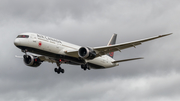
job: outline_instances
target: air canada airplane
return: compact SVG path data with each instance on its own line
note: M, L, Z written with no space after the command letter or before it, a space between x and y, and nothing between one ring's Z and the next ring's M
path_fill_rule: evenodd
M144 39L118 44L116 44L116 40L117 34L114 34L111 38L107 46L95 47L84 47L76 45L66 42L53 38L43 35L34 33L26 32L28 33L23 33L17 36L17 37L14 42L15 46L19 48L22 52L26 53L20 58L23 58L24 62L27 66L36 67L40 66L42 62L46 61L52 63L56 63L57 67L54 70L57 74L64 73L64 69L61 68L61 64L63 64L80 65L82 69L86 70L95 69L104 69L114 67L120 65L117 63L122 62L134 60L143 59L144 58L135 58L120 60L114 60L113 58L115 50L116 51L120 51L132 47L136 48L136 46L140 45L144 42L150 41L156 39L167 36L172 34L173 33L161 35ZM28 55L27 52L31 52L32 54L33 55ZM15 57L19 57L21 56L17 56Z

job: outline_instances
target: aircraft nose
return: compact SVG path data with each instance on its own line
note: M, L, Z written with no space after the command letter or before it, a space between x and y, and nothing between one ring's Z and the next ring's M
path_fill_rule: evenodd
M15 39L14 44L16 46L20 45L20 40L19 39Z

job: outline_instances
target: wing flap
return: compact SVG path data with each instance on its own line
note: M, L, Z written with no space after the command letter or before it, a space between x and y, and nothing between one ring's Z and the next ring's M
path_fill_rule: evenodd
M78 52L79 51L64 51L64 53L65 53L69 56L75 57L79 57Z
M133 47L137 48L135 47L142 44L137 42L136 43L130 44L126 43L128 44L124 44L118 45L118 44L110 46L100 47L95 47L94 50L97 51L95 52L99 54L97 55L101 55L99 56L104 55L110 52L120 51L127 48Z
M48 57L44 56L36 56L42 61L46 61L51 63L55 63L56 62L55 59L52 59Z

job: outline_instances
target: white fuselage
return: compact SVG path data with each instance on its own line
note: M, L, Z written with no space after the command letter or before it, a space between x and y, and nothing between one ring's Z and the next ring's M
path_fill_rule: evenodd
M82 47L77 45L76 45L66 42L53 38L46 36L34 33L23 33L19 35L29 35L29 38L16 38L14 43L16 46L27 47L34 49L41 50L49 53L58 54L66 56L74 57L68 54L65 53L68 51L75 51L80 50L78 49ZM104 67L104 68L108 68L113 67L118 65L117 63L113 63L111 62L116 61L110 57L106 55L102 55L104 56L97 57L91 60L86 60L85 58L86 63L89 63ZM32 51L32 53L37 53L34 51ZM44 54L40 54L38 55L42 55ZM53 58L55 57L50 57Z

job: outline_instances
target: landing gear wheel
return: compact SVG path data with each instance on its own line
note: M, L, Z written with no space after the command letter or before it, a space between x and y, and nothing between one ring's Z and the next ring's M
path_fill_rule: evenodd
M56 62L56 63L58 67L59 68L55 68L54 71L59 74L62 73L64 73L66 71L60 67L61 63L60 62Z
M85 65L81 65L81 68L85 71L88 69Z
M57 72L55 73L60 74L60 69L56 68L55 67L54 72Z
M56 74L64 73L66 71L64 69L60 68L54 68L54 72L58 73Z
M60 71L57 71L57 74L60 74Z
M58 70L58 68L54 68L54 72L57 72Z
M65 72L64 69L61 69L61 73L64 73Z

